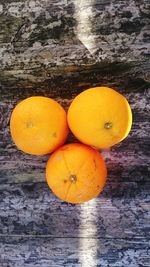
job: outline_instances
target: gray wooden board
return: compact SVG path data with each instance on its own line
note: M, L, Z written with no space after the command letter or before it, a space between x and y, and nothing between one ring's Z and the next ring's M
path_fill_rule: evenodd
M105 68L105 63L124 62L127 67L131 69L136 61L135 68L139 78L149 81L149 76L147 72L148 65L147 64L150 51L149 50L149 0L138 0L134 1L123 0L116 2L116 0L109 0L105 1L99 0L54 0L49 1L47 0L22 0L18 1L12 0L0 0L0 59L1 63L0 72L1 82L9 87L11 85L18 87L23 85L25 87L31 87L34 85L44 85L51 83L51 79L56 76L60 76L60 73L67 73L74 70L79 71L93 65L98 64ZM110 64L107 70L111 74ZM96 78L94 76L93 83Z
M45 0L0 0L0 267L57 267L61 266L70 267L139 267L150 267L150 257L150 198L149 165L150 101L150 74L149 70L150 40L150 31L149 0L121 1L81 0ZM58 200L48 188L45 182L45 165L49 156L37 157L28 155L17 150L11 139L9 131L9 122L11 111L17 102L29 96L36 95L42 95L54 98L67 110L74 96L86 88L101 85L111 86L127 97L132 108L133 114L133 125L131 133L127 139L107 151L102 151L108 167L108 175L106 187L99 197L87 203L79 205L72 205ZM70 134L67 142L78 141Z
M77 237L75 236L92 237L131 238L149 238L150 231L150 198L149 194L150 186L150 182L132 182L128 183L122 182L108 182L102 194L97 198L87 203L78 205L68 204L57 199L50 191L46 183L23 184L1 185L0 192L0 211L1 215L0 219L1 225L0 234L10 235L15 234L37 234L42 235L47 234L52 236L65 237Z
M1 267L34 267L32 266L41 267L80 267L84 266L93 267L135 267L139 266L150 267L149 248L149 243L145 240L135 240L113 239L93 238L64 238L35 237L37 238L31 236L27 237L19 237L15 236L10 238L5 237L1 237L0 244L0 257Z
M95 41L93 52L97 55L99 60L111 58L117 60L123 59L126 60L134 60L140 56L143 58L148 54L148 45L149 37L148 33L149 17L149 0L128 1L124 0L117 2L114 0L110 1L92 0L83 1L63 0L40 1L36 0L30 1L1 0L1 18L0 23L1 27L1 45L5 44L2 53L8 56L2 59L2 64L10 69L16 68L22 70L22 62L27 68L27 63L36 68L44 64L53 64L53 66L61 65L65 62L70 64L71 60L81 63L86 56L87 45L81 37L93 37L93 40L88 39L89 43ZM93 58L88 52L87 62L91 62ZM79 29L83 33L80 37ZM75 52L78 48L78 53ZM90 20L89 24L87 18ZM44 47L44 50L40 49Z

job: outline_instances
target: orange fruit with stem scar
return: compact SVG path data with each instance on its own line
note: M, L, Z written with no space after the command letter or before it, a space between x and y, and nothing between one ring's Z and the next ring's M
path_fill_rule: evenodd
M132 116L131 109L128 102L124 96L112 89L107 87L94 87L86 90L81 93L74 99L69 108L67 117L69 126L74 135L82 142L89 145L99 148L108 148L118 143L124 139L128 135L131 128L132 122Z
M68 144L60 148L54 152L50 158L47 163L46 170L46 174L47 182L49 186L56 196L65 201L71 203L81 203L89 200L97 196L102 190L105 184L106 180L106 176L107 172L105 163L102 157L99 152L92 148L88 146L81 144L73 143L75 144Z
M11 116L10 123L10 129L13 141L19 149L27 153L35 155L42 155L50 153L63 144L67 138L68 132L66 113L62 107L54 100L50 98L41 96L33 96L35 97L30 97L20 102L14 109Z

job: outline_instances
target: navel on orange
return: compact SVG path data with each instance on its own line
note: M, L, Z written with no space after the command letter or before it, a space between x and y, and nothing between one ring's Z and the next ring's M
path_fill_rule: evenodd
M65 201L71 203L81 203L89 200L97 196L102 190L105 184L106 180L106 176L107 172L105 163L102 157L99 152L92 148L88 146L81 144L69 144L62 147L55 151L47 162L46 173L47 182L49 186L56 196Z
M112 89L107 87L97 87L88 89L79 94L72 102L68 111L68 123L71 130L76 137L82 142L89 145L99 148L107 148L112 146L123 140L128 134L131 128L132 122L132 115L130 106L125 97L119 93Z
M47 154L53 151L58 147L64 143L67 137L68 131L67 121L66 117L66 113L62 107L57 102L50 98L39 96L30 97L20 102L14 109L11 116L10 123L10 129L12 137L17 147L21 150L27 153L35 155L40 155Z

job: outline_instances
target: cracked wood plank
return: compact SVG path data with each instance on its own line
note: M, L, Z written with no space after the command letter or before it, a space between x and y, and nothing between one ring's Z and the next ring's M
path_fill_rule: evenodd
M132 62L136 62L136 69L144 80L149 81L149 77L146 70L150 51L149 48L149 40L150 36L149 27L149 0L128 1L126 0L116 2L115 0L110 1L92 0L85 1L75 0L59 0L52 1L26 0L14 1L7 0L0 3L0 53L1 73L0 75L2 84L9 86L20 87L31 87L41 85L44 81L44 86L48 83L61 72L65 76L71 69L71 74L76 70L80 72L81 67L85 68L89 66L92 68L97 64L103 67L107 63L121 62L123 64L127 64L132 67ZM141 63L140 67L138 63ZM111 64L109 69L111 70Z

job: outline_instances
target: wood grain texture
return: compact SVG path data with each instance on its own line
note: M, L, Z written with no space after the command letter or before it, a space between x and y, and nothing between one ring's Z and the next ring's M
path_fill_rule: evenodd
M150 144L149 137L150 127L149 123L150 105L150 70L149 66L150 46L150 31L149 0L85 0L50 0L0 0L0 267L61 267L150 267L150 261L150 193L149 170L150 154L149 150ZM45 165L49 156L39 157L31 156L18 151L11 139L9 131L9 123L11 111L17 102L32 95L42 95L54 98L67 109L75 95L87 88L100 85L104 85L112 87L127 97L132 108L133 114L133 126L129 137L121 143L106 151L102 151L108 167L108 180L103 193L96 199L82 205L72 205L58 200L48 188L45 182ZM67 142L75 141L74 137L70 135Z
M150 36L149 29L149 0L128 1L124 0L116 2L115 0L110 1L92 0L75 1L71 0L41 1L37 0L3 1L1 0L0 11L0 55L1 71L0 75L2 84L15 87L31 87L43 84L45 86L50 83L53 78L62 74L67 76L69 72L80 72L82 69L97 65L104 67L108 63L120 62L132 68L132 62L136 62L136 70L143 79L149 80L149 76L146 72L149 53L149 40Z
M150 220L150 198L149 194L150 186L149 182L135 183L137 182L127 183L112 183L108 182L102 194L97 198L87 203L79 205L68 204L57 199L50 191L48 187L45 183L27 184L1 185L0 190L0 216L1 223L0 234L7 235L11 235L15 234L20 235L24 234L47 235L54 237L86 237L91 238L95 237L126 238L148 239L150 234L149 230Z
M148 242L144 240L140 241L134 241L118 239L113 240L109 239L66 238L49 238L21 237L19 238L15 236L11 238L7 238L1 237L0 244L0 257L1 267L34 267L32 266L41 267L41 266L48 267L82 267L82 254L85 257L87 266L94 267L126 267L124 266L135 267L140 266L149 267L150 263L149 254L149 246ZM82 242L86 242L86 246L84 250L81 246ZM96 260L94 262L90 257L91 252Z
M138 138L134 139L133 138L129 138L121 144L113 148L109 151L103 151L102 154L105 158L108 170L108 181L126 182L143 181L149 181L149 151L148 149L149 145L149 141L148 137L143 139ZM14 183L33 182L33 183L45 181L45 171L46 163L49 157L50 156L36 157L25 154L17 150L17 149L10 139L10 135L8 135L7 143L3 144L6 146L1 147L0 166L0 184L7 183Z

